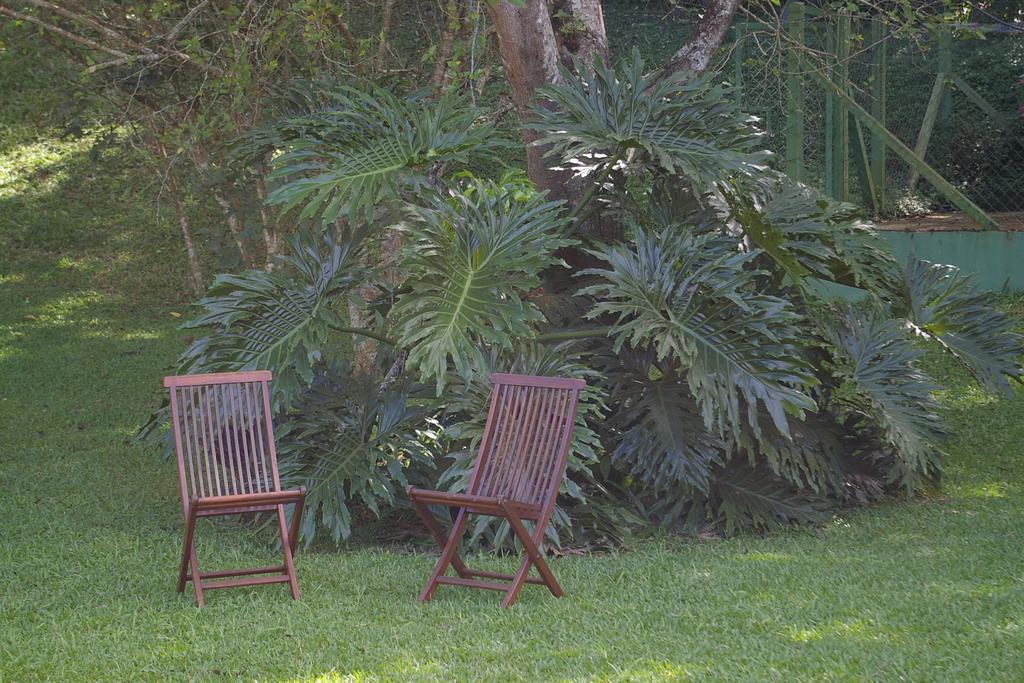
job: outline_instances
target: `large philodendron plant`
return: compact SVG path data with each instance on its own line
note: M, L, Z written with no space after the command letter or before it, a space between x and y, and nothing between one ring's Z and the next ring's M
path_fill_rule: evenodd
M700 78L651 79L636 54L617 68L579 69L540 94L548 103L529 121L553 166L576 169L589 189L576 207L548 201L513 173L486 179L502 141L483 113L458 100L395 96L379 88L320 90L297 110L281 112L239 146L275 151L279 185L269 197L308 223L277 270L218 277L191 325L207 332L184 353L179 369L190 372L267 368L275 372L274 401L287 445L281 448L285 477L314 491L302 529L308 542L323 527L340 540L350 533L352 500L375 512L401 503L395 492L407 479L456 489L464 485L480 425L491 370L575 375L588 380L563 501L579 518L606 520L610 500L657 522L734 530L819 520L840 502L871 500L886 491L911 495L935 485L941 472L943 427L929 381L918 368L922 340L954 355L988 390L1006 392L1021 375L1022 341L990 295L977 293L956 269L915 261L901 267L856 208L821 196L774 170L754 120L737 112L727 91ZM577 288L553 293L546 285L566 249L586 250L598 265L578 273ZM345 360L354 340L376 339L376 370L357 376ZM621 226L621 240L596 242L581 225L594 208ZM403 244L401 264L378 264L383 242ZM859 292L856 305L836 299L839 285ZM477 536L500 544L503 531L483 525ZM360 295L367 282L387 283L371 301ZM562 326L559 311L580 311L576 325ZM353 325L353 306L372 324Z

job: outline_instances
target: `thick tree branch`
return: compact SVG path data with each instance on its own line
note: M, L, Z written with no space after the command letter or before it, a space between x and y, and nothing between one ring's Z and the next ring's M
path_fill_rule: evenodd
M158 61L164 57L156 53L150 53L142 55L130 55L99 63L92 65L85 69L85 73L92 74L105 69L140 61L149 62Z
M0 4L0 13L9 17L34 24L49 32L60 36L70 41L98 51L105 52L119 58L131 58L132 56L125 52L109 47L83 36L72 33L58 26L45 22L37 17L21 13Z
M164 42L168 44L173 44L181 33L191 21L203 8L209 4L209 0L202 0L185 15L163 38Z
M84 14L73 12L65 7L43 0L23 0L29 4L40 9L48 10L76 23L94 29L110 40L136 50L145 49L120 33Z
M662 72L664 77L682 71L698 73L703 72L710 64L712 58L724 39L741 0L709 0L703 17L688 42L675 53Z
M552 21L556 31L555 35L561 49L561 56L564 62L569 63L574 56L585 63L593 63L596 57L607 61L609 54L609 47L604 22L601 0L556 0L552 4Z
M85 14L73 11L45 0L24 0L31 6L52 12L82 26L95 30L122 49L115 48L66 30L54 24L49 23L36 16L24 14L0 5L0 14L32 23L48 31L81 45L110 54L118 59L109 61L93 68L90 73L119 64L135 60L142 61L156 61L165 56L172 57L202 70L219 76L223 73L221 69L213 65L202 64L191 56L173 48L157 51L122 34L106 26L101 22ZM124 49L135 51L139 54L132 55Z

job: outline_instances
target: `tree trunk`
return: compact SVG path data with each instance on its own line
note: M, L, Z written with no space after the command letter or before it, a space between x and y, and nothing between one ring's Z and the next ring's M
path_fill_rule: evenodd
M559 65L560 61L558 45L546 0L526 0L522 6L515 6L504 0L488 5L498 40L502 60L512 92L513 100L522 120L527 117L535 89L540 86L560 82ZM531 131L523 130L526 144L528 175L539 189L550 191L552 198L568 199L568 173L549 170L542 157L544 149L531 145L537 136Z
M265 178L268 171L266 164L260 164L255 168L256 176L255 184L257 196L260 201L260 212L266 256L264 269L268 272L274 271L274 258L280 251L280 242L276 222L271 208L267 203L268 193Z
M599 58L608 59L608 45L600 0L526 0L518 7L505 0L497 0L488 5L498 38L501 55L519 115L526 118L536 87L560 82L559 65L570 65L574 57L588 64ZM706 69L725 36L739 5L739 0L709 0L705 13L690 40L673 57L662 73L666 75L682 70L699 72ZM572 202L581 195L568 173L550 170L542 157L544 150L530 144L537 137L532 132L523 131L527 144L528 175L538 187L549 192L551 197ZM596 232L601 233L600 226L591 226Z
M395 225L385 229L380 245L380 253L376 256L364 251L362 265L379 267L382 277L393 288L399 286L405 277L400 265L404 239L403 234ZM353 337L353 372L357 375L373 375L377 370L377 358L378 342L369 338ZM349 322L353 328L372 328L374 318L354 303L350 302L348 306ZM377 299L382 293L378 287L370 283L363 283L357 289L357 293L365 302L370 303ZM397 225L397 215L392 217Z
M434 88L438 88L449 83L450 79L447 75L449 70L448 65L453 56L456 36L462 27L463 6L456 0L449 0L445 7L445 16L443 24L433 71L431 79L431 84Z
M514 102L521 119L527 120L537 87L561 82L560 66L572 67L573 57L588 65L598 58L608 59L608 46L600 0L526 0L518 7L504 0L499 0L488 5ZM584 183L570 172L551 169L549 161L543 158L546 148L531 144L538 138L535 132L523 130L526 145L528 176L539 189L548 192L549 199L562 200L573 206L584 194ZM621 235L621 227L596 214L579 230L606 239L614 239ZM581 250L571 249L558 253L574 270L595 265L594 259ZM540 106L551 106L541 100Z
M211 193L215 201L221 208L225 216L226 223L238 250L242 261L245 266L251 265L251 259L243 233L243 228L236 209L216 184L210 183ZM198 170L209 180L211 172L208 152L198 143L193 143L191 151L191 157Z
M385 0L382 13L380 35L380 41L374 61L374 65L375 71L379 72L383 70L387 55L390 45L388 41L392 18L393 8L396 0Z
M710 0L703 17L690 39L682 48L675 53L662 72L666 76L681 71L700 73L707 69L715 53L722 43L740 3L740 0Z
M205 291L204 277L200 265L193 235L191 231L187 212L183 202L178 184L168 172L168 182L167 187L173 203L186 248L190 272L189 284L193 292L197 297L201 297Z

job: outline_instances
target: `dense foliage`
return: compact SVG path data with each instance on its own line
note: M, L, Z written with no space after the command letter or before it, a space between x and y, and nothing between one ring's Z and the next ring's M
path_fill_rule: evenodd
M409 479L456 489L463 486L479 433L491 370L574 375L589 381L556 527L578 517L590 532L616 538L617 526L634 514L654 523L728 532L824 519L835 506L869 501L887 493L910 496L936 486L941 474L943 426L918 360L929 340L961 360L987 390L1003 391L1023 373L1018 361L1024 345L990 299L952 268L919 262L900 267L858 211L786 180L760 146L756 121L736 110L726 89L686 75L652 81L638 55L615 68L579 66L541 94L556 106L538 107L532 122L552 165L574 170L590 190L574 208L546 200L514 174L485 178L472 159L493 154L498 135L456 99L399 97L377 88L325 90L302 112L277 117L252 134L275 142L278 185L270 197L310 222L276 271L219 277L192 326L207 330L183 356L179 370L191 372L266 367L274 371L286 477L314 491L303 527L307 541L322 527L339 539L349 535L352 501L375 512L402 503L394 492ZM596 241L583 226L594 213L621 226L618 240ZM376 341L373 369L360 371L345 360L366 337ZM595 262L564 287L564 256L583 251ZM398 240L402 261L385 264L376 255ZM503 531L482 525L477 536L501 544ZM157 434L163 416L156 415L148 430Z

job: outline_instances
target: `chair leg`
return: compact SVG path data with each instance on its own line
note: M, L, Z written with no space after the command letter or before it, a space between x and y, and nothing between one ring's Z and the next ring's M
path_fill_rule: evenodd
M196 517L194 508L190 507L188 514L186 515L182 554L179 569L179 573L177 585L177 592L182 593L185 587L187 574L189 567L190 559L192 552Z
M457 555L457 549L467 521L467 513L465 508L460 508L455 522L446 543L443 546L441 555L427 583L418 598L419 603L429 601L433 596L438 586L438 578L444 575L449 565Z
M194 540L196 523L196 510L194 506L190 506L188 515L186 519L186 526L182 557L179 572L177 591L180 593L184 591L188 571L191 571L192 578L197 604L201 608L205 607L205 599Z
M439 548L443 551L447 544L448 540L438 522L430 513L428 507L421 502L410 496L414 507L424 524L432 534L438 544ZM452 558L452 565L455 569L458 575L464 578L470 578L470 571L456 551Z
M283 505L278 505L277 510L281 540L282 550L286 572L289 578L289 582L293 599L298 600L300 597L300 592L297 580L292 550L292 542L289 535L289 531L286 522Z
M552 594L556 597L562 597L564 592L547 563L539 548L547 523L538 519L535 534L536 538L531 536L516 511L503 500L500 504L506 514L510 525L522 544L527 555L527 559L535 566ZM524 566L528 568L526 573L521 571L523 581L528 571L529 564L524 560ZM510 597L512 597L511 604L515 601L510 589Z
M198 605L201 609L206 606L200 571L195 548L193 543L191 554L190 565L193 576L192 580Z
M304 506L304 495L296 502L293 514L289 536L293 558L295 554L297 545L297 541L299 534L299 528Z
M513 605L517 600L522 587L530 571L531 563L529 556L524 556L519 568L515 574L509 586L501 603L501 608L507 608Z

